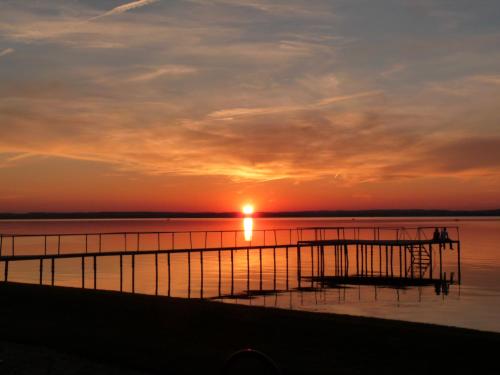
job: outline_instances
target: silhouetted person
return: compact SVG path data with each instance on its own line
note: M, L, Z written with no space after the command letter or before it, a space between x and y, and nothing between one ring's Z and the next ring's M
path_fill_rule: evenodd
M443 246L445 247L445 243L448 242L450 243L450 249L453 249L453 247L446 227L443 227L442 231L441 232L441 242L443 242Z
M439 242L440 240L440 233L438 228L436 227L433 234L433 241L435 242Z
M449 237L448 236L447 228L445 227L444 227L441 232L441 241L444 242L448 241Z

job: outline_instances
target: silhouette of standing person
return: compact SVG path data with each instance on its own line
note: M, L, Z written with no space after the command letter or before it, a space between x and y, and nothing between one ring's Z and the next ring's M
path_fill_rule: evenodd
M433 241L435 242L439 242L440 240L440 233L438 228L436 227L433 234Z

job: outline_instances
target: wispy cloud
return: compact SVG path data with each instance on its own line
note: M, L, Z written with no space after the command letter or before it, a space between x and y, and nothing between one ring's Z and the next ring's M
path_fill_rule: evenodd
M94 20L109 16L111 16L127 12L128 11L148 5L156 2L160 0L138 0L136 1L135 1L118 6L100 15L91 18L90 20Z
M347 95L342 95L325 98L311 104L305 105L297 105L283 106L267 107L245 108L234 108L218 110L209 114L209 117L219 119L232 119L236 117L249 116L257 116L281 113L287 113L297 111L302 111L319 109L322 107L331 105L338 102L383 95L383 91L379 90L374 90L372 91L363 92Z
M10 48L5 48L7 49L0 50L0 57L5 56L14 52L14 49Z
M177 65L165 65L163 66L157 67L150 69L145 73L136 75L130 78L129 81L134 82L143 81L147 81L162 77L163 76L181 76L196 73L197 69L189 66Z

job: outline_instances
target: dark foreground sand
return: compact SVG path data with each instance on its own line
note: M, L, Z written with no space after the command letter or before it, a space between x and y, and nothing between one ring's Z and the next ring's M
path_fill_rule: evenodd
M200 301L109 292L15 284L0 284L0 374L151 374L216 373L230 354L242 348L253 348L263 351L273 358L286 374L423 374L428 373L451 374L500 374L500 334L446 327L385 320L242 306Z

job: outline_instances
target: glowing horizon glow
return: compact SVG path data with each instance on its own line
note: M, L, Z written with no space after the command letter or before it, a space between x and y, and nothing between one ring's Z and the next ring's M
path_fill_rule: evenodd
M245 241L250 241L252 240L253 230L253 218L249 217L247 217L243 219L244 237Z
M246 215L252 215L254 212L254 206L251 204L245 204L242 209L243 214Z

